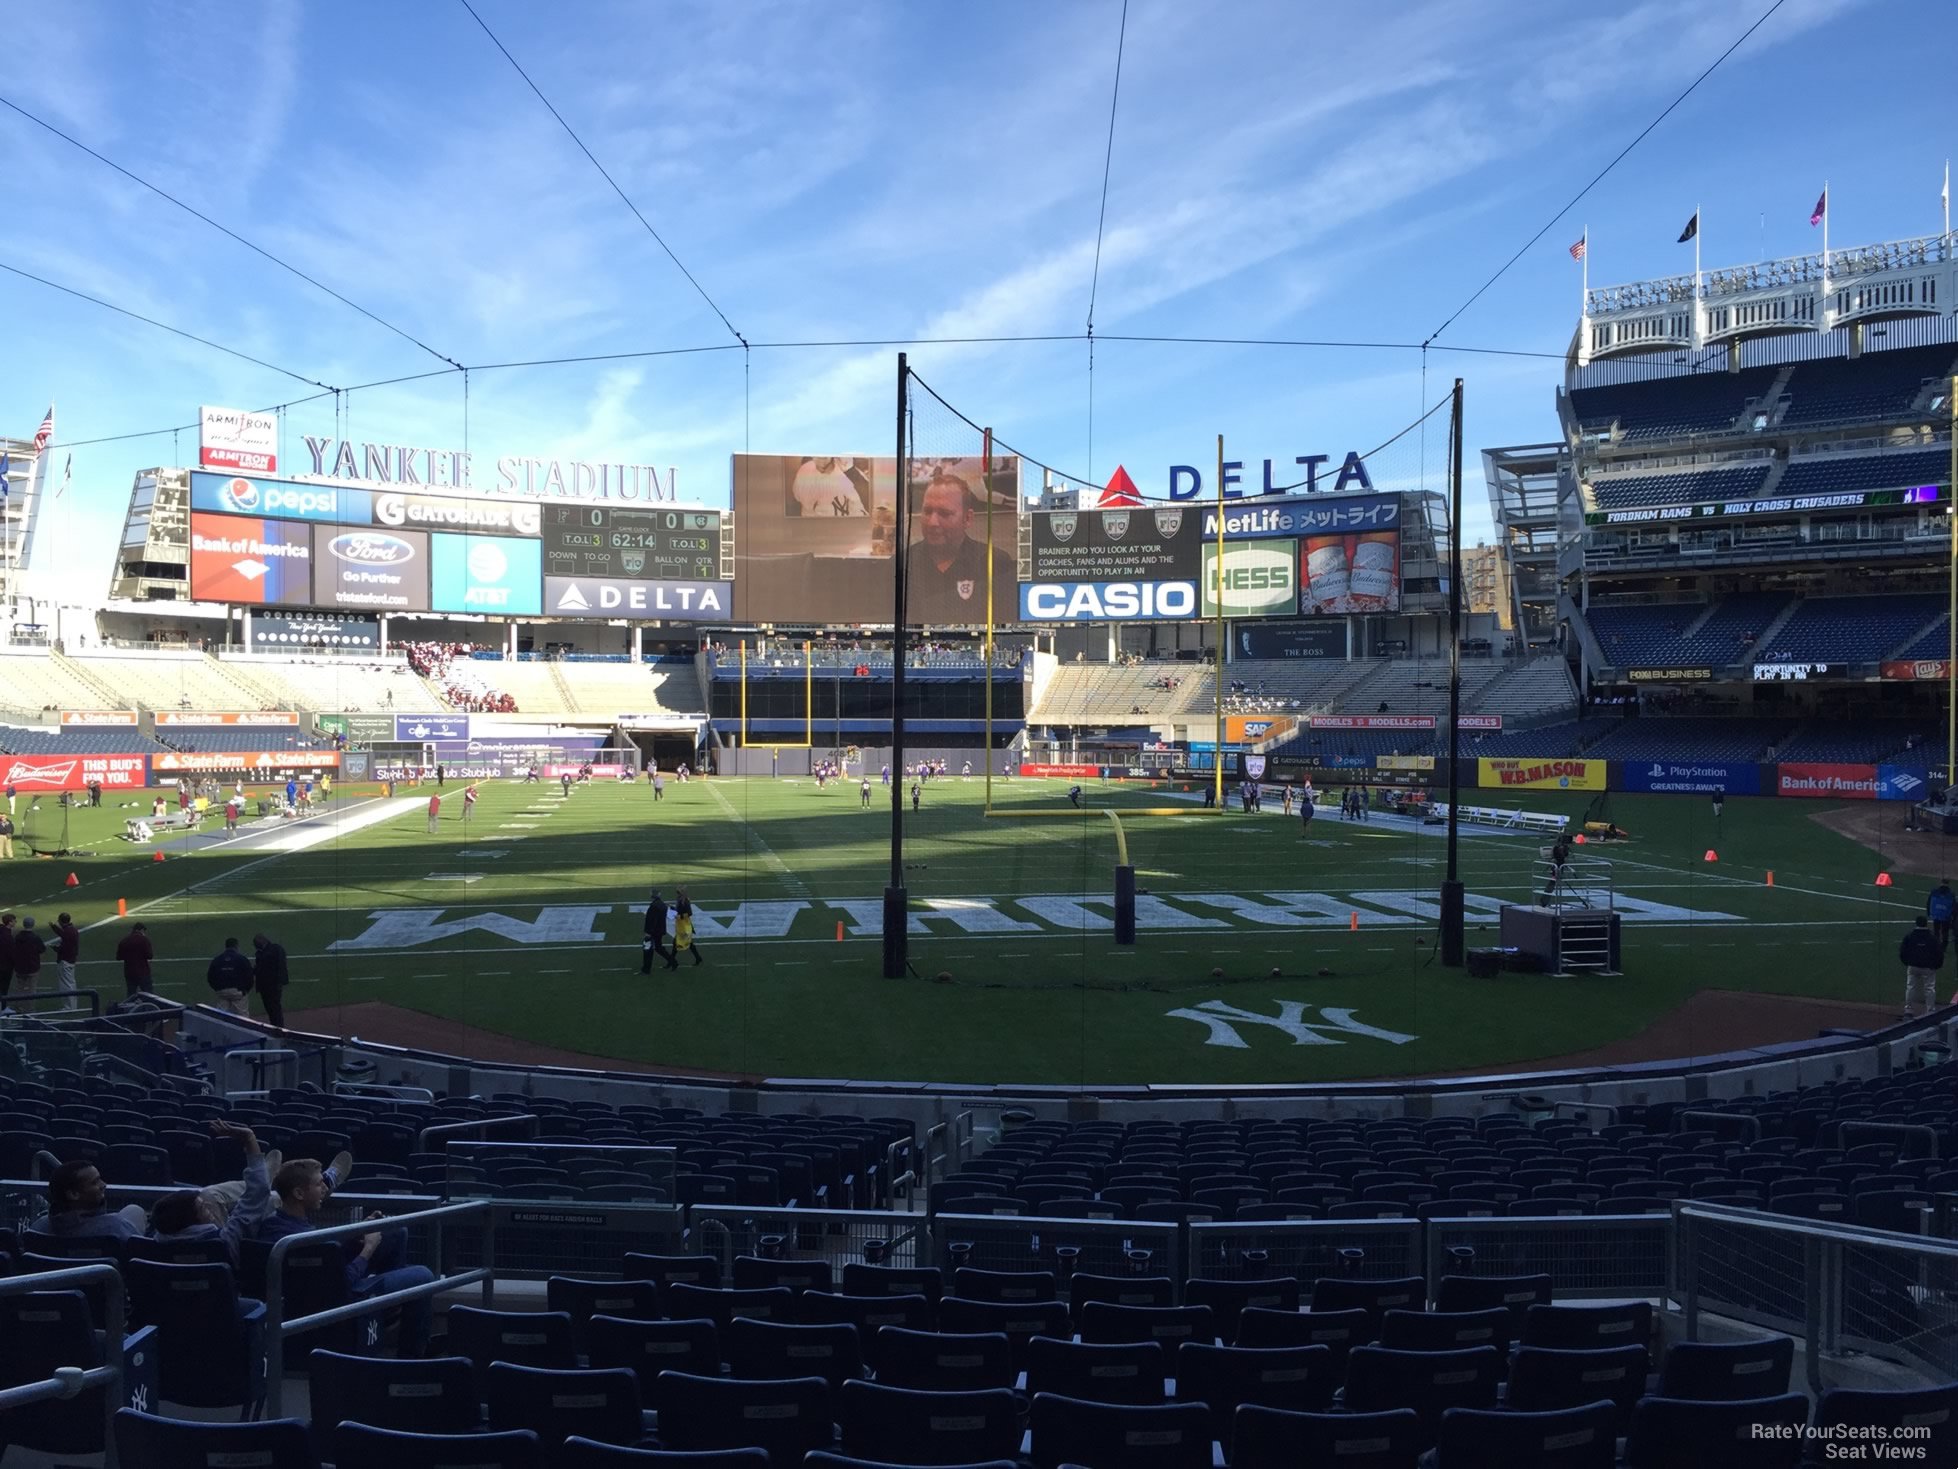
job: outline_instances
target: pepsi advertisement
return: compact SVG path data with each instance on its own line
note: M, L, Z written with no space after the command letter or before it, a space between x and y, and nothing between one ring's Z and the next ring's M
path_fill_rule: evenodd
M191 506L192 510L266 518L366 525L372 521L372 494L364 490L240 476L195 472L191 474Z
M417 531L318 526L313 529L313 602L321 607L367 609L381 611L429 611L430 564L428 535Z

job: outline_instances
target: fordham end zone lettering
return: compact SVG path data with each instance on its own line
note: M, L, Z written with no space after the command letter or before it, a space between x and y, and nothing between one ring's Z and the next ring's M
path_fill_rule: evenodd
M83 790L90 782L99 782L105 789L141 789L148 784L146 757L139 755L96 755L78 756L22 755L0 758L0 786L13 786L25 792L58 792Z
M1605 790L1607 785L1607 762L1600 760L1545 760L1482 757L1478 761L1480 787L1587 790Z
M1076 622L1191 619L1198 615L1197 583L1181 580L1160 582L1029 582L1020 587L1021 620L1032 622Z

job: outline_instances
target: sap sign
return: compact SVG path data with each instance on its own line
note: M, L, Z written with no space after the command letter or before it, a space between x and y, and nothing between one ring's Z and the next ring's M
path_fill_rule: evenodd
M1295 541L1286 540L1226 544L1221 591L1222 615L1232 618L1295 614L1297 610L1297 554ZM1216 616L1220 597L1217 572L1217 549L1213 546L1204 547L1203 615Z
M367 492L239 476L193 473L191 497L194 510L276 519L287 519L364 525L370 521L371 498Z
M1035 582L1023 584L1020 590L1020 615L1024 622L1081 622L1188 619L1197 616L1198 599L1196 583L1189 581L1156 582Z
M1302 478L1287 483L1274 483L1274 459L1262 460L1262 488L1254 491L1235 488L1242 480L1243 461L1226 461L1221 465L1223 493L1226 498L1238 498L1247 495L1272 495L1288 493L1297 490L1311 495L1325 489L1339 494L1350 490L1371 493L1374 489L1364 461L1357 452L1348 451L1336 476L1327 474L1332 483L1322 483L1321 470L1330 463L1331 455L1317 454L1295 456L1293 464L1302 468ZM1169 499L1190 501L1204 494L1203 472L1191 465L1171 465ZM1285 480L1290 471L1281 471L1278 478Z

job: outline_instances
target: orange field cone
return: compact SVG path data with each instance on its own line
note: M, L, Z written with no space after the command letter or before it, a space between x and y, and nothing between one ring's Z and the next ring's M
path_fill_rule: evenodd
M1775 886L1774 878L1774 874L1772 870L1768 870L1766 874L1766 886L1771 887Z
M1892 878L1890 873L1886 872L1881 872L1876 876L1875 885L1879 887L1888 887L1892 886Z
M117 917L127 917L127 904L126 899L119 898L117 901Z
M153 851L153 863L160 863L165 861L164 854L159 850Z
M1703 861L1707 863L1716 863L1718 859L1716 851L1708 848L1704 855Z
M65 880L65 886L73 888L79 886L79 881L75 872L71 871Z
M840 942L844 941L844 920L838 920L836 927L836 941Z
M1586 844L1587 840L1586 834L1579 832L1573 838L1574 844L1579 845Z
M1359 927L1357 911L1352 911L1350 915L1350 922L1349 926L1351 931L1357 931Z

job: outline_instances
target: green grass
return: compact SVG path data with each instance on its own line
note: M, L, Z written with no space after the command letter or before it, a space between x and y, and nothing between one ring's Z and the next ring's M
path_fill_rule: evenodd
M1821 802L1730 800L1718 832L1703 799L1614 796L1611 814L1634 840L1604 849L1617 895L1687 911L1662 922L1627 922L1622 978L1473 980L1434 961L1434 923L1392 908L1434 899L1446 850L1439 829L1395 830L1319 816L1307 840L1279 814L1134 814L1191 798L1164 789L1090 789L1087 811L1066 813L1062 782L996 784L1001 808L1062 814L986 819L979 781L935 783L908 829L906 884L927 932L910 940L919 979L882 980L876 909L889 874L889 806L861 810L856 788L758 780L673 784L656 807L646 787L584 787L560 804L554 788L489 785L465 835L453 784L437 837L419 809L304 852L204 851L159 863L117 839L125 810L71 812L72 856L6 868L10 906L48 921L65 907L87 926L83 981L118 995L116 899L151 926L164 994L204 1000L203 968L226 936L268 931L289 946L295 979L287 1010L313 1029L339 1030L336 1006L377 999L431 1016L430 1046L444 1046L444 1023L481 1027L589 1055L753 1075L1071 1084L1305 1082L1519 1065L1587 1049L1636 1031L1707 986L1893 1004L1901 997L1894 948L1927 883L1875 889L1876 858L1813 821ZM743 911L746 936L702 931L705 966L638 975L640 912L649 883L687 886L708 919ZM1178 923L1125 950L1055 899L1105 904L1112 885L1113 831L1101 808L1120 811L1141 887ZM1533 840L1464 837L1460 865L1471 895L1527 901ZM1208 1026L1168 1012L1218 1003L1271 1017L1290 1000L1331 1044L1302 1043L1269 1026L1237 1024L1242 1049L1206 1044ZM991 899L1015 931L974 935L925 906L930 899ZM1465 801L1577 812L1589 798L1557 793L1465 792ZM1291 907L1320 926L1270 927L1200 895ZM576 909L573 936L542 944L519 941L544 909ZM395 924L453 926L431 941L370 942ZM1414 1039L1398 1043L1336 1029L1323 1010ZM1471 913L1470 944L1494 942L1494 919Z

